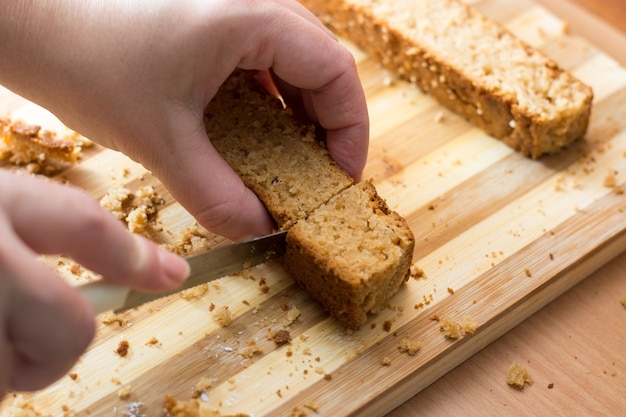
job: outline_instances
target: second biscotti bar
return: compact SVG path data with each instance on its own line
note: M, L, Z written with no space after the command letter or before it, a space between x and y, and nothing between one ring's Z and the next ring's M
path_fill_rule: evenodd
M584 136L588 126L593 95L592 90L543 54L523 42L496 23L486 18L470 7L457 0L300 0L337 34L346 37L383 64L387 68L416 84L448 108L465 117L468 121L528 156L537 158L544 154L553 154Z

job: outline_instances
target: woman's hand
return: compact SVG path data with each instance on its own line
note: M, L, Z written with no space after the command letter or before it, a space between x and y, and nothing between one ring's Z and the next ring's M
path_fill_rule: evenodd
M251 0L94 2L74 1L28 3L14 0L4 7L13 11L0 18L0 47L4 57L0 65L0 82L52 111L70 127L97 142L125 153L152 171L201 224L211 231L233 239L241 239L270 232L273 224L263 205L213 148L203 126L203 110L221 85L235 68L272 72L279 87L288 87L290 97L298 97L307 114L327 130L327 145L332 157L357 180L360 176L367 156L369 124L365 100L353 57L310 12L294 0Z

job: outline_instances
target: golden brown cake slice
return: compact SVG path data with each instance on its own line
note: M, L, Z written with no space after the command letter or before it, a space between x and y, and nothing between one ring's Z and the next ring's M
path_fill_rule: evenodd
M357 329L366 321L368 313L376 313L383 309L408 277L414 246L414 237L404 218L389 209L370 182L362 182L343 191L313 213L306 219L300 221L290 229L287 238L287 249L283 262L286 269L297 282L333 316L349 328Z
M413 236L405 220L390 210L369 181L354 186L352 179L332 160L324 147L316 140L314 128L296 121L290 111L284 108L279 100L265 92L248 73L236 71L222 87L205 112L205 123L209 137L218 151L264 203L280 228L289 230L284 265L294 280L300 284L335 317L350 328L357 328L365 321L368 313L380 311L397 291L408 275L414 247Z
M225 83L205 111L205 125L208 135L216 149L239 175L247 186L255 192L264 203L280 229L286 229L353 183L352 178L335 163L321 143L316 140L314 126L297 122L289 109L284 108L280 100L268 94L247 72L236 71Z
M593 91L544 55L523 42L496 23L486 18L470 7L457 0L300 0L336 33L349 39L389 69L415 84L434 97L443 105L460 114L473 124L532 158L557 152L583 136L588 128Z

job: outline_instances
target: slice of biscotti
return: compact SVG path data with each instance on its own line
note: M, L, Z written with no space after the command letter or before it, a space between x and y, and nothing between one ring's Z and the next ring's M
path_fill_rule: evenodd
M353 183L352 178L332 160L322 143L316 140L315 129L312 125L300 123L294 119L292 112L284 107L279 99L268 94L247 71L235 71L223 85L205 110L205 128L214 147L237 173L248 187L256 193L265 205L280 229L286 229Z
M395 73L415 83L445 106L461 115L473 124L532 158L557 152L583 136L588 128L593 91L544 55L523 42L499 25L458 0L300 0L337 34L350 40Z
M383 309L409 276L414 246L414 237L405 219L389 209L370 182L362 182L343 191L312 213L309 217L298 222L289 231L287 238L287 249L283 262L286 269L297 282L333 316L349 328L358 329L366 320L369 313L376 313Z
M405 220L395 212L390 211L371 183L366 182L354 185L352 179L332 160L324 147L316 141L314 129L295 120L291 112L283 107L280 101L266 93L247 72L236 71L225 83L205 111L205 126L214 146L253 191L258 195L282 229L289 229L286 253L282 261L293 279L301 285L336 318L350 328L358 328L365 320L368 313L380 311L397 291L408 275L413 253L413 236Z

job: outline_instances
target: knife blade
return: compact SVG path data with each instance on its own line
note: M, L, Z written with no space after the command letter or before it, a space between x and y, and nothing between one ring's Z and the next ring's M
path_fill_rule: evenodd
M96 314L111 310L118 313L128 310L154 300L239 272L251 267L278 258L285 253L285 239L287 231L280 232L243 242L231 244L215 248L186 258L190 266L190 275L181 286L169 291L161 292L145 292L100 280L77 286L76 288L91 302Z

